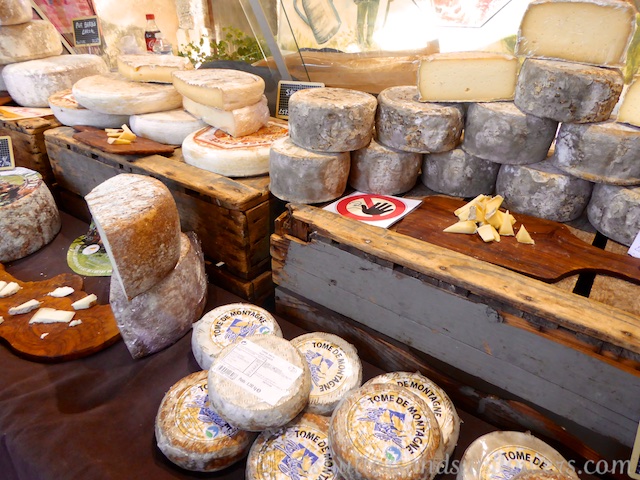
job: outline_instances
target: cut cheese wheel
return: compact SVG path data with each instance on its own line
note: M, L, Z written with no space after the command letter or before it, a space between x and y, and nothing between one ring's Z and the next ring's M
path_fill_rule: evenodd
M394 384L371 384L350 392L338 406L332 415L329 433L330 449L339 471L343 477L355 480L394 478L408 480L430 480L437 474L444 459L443 441L437 421L427 402L407 388Z
M173 72L172 79L175 88L183 95L192 100L216 108L224 110L233 110L258 103L262 98L265 87L264 80L259 76L243 71L215 68Z
M258 431L283 426L297 416L307 404L311 387L311 379L309 370L305 360L295 347L288 341L274 335L253 335L245 338L224 348L213 363L209 371L208 382L209 397L213 408L229 423L242 429L250 431ZM254 361L252 369L245 368Z
M355 347L343 339L336 335L320 332L313 332L296 337L290 341L306 359L311 374L312 386L306 411L315 414L329 416L344 396L353 389L360 387L362 379L362 366Z
M535 0L528 5L520 25L516 46L516 55L558 59L603 66L623 66L628 48L635 30L636 20L636 11L632 3L622 0Z
M36 251L53 240L61 227L60 215L52 194L39 173L19 166L17 169L0 172L0 238L0 263L9 262L26 256Z
M247 454L257 434L240 430L224 421L211 407L207 392L207 371L199 371L186 376L174 384L164 396L158 410L155 421L155 433L157 446L167 458L175 464L187 470L202 472L215 472L226 468L244 458Z
M182 151L185 162L190 165L212 172L231 177L244 177L265 174L269 172L269 154L272 144L279 139L286 137L288 133L287 123L280 120L272 119L269 123L253 134L240 137L234 137L214 127L208 127L188 135L182 143Z
M48 99L48 104L57 120L64 125L71 126L82 125L91 126L102 129L109 128L118 128L123 124L129 123L129 115L115 115L102 113L86 109L78 104L75 99L71 89L67 89L58 92L52 95Z
M464 120L464 111L460 105L418 102L419 93L416 86L399 86L386 88L378 96L378 107L375 124L377 138L382 143L397 150L422 153L450 151L460 143Z
M172 55L160 55L148 53L150 54L131 54L121 55L117 57L117 64L118 72L126 78L133 81L142 82L172 83L172 72L184 70L193 70L194 66L187 57L176 56Z
M181 108L182 104L182 97L172 85L165 85L130 81L117 74L94 75L81 79L73 85L73 94L77 102L85 108L103 113L122 115L132 115L170 110Z
M523 112L517 108L513 102L472 103L467 110L465 123L464 138L461 147L464 151L474 156L502 164L528 164L541 162L545 159L555 136L558 126L558 121L546 118L540 118Z
M185 110L208 124L225 132L233 136L240 136L249 135L256 132L262 127L267 125L270 119L270 115L267 98L263 95L260 101L255 104L232 110L224 110L199 103L186 97L183 98L183 106Z
M519 109L534 116L553 119L560 122L577 123L599 122L607 120L619 99L624 84L622 73L618 70L553 60L543 60L527 58L524 62L519 75L514 102Z
M176 205L171 193L163 183L154 178L133 174L119 174L98 185L85 196L90 211L113 267L113 275L120 284L126 297L130 299L150 289L164 279L175 267L180 256L181 249L180 222Z
M592 192L593 184L565 173L554 166L548 159L537 164L529 165L502 165L498 174L496 185L496 193L504 197L505 206L513 212L521 213L559 222L566 222L577 219L587 206Z
M132 115L129 120L129 124L131 129L136 135L153 140L160 143L175 145L182 145L184 139L192 133L203 128L206 124L189 113L180 108L175 110L136 115Z
M333 200L341 196L346 189L350 168L350 156L348 152L336 153L329 153L313 152L297 146L292 141L287 137L273 143L270 154L270 192L279 199L289 202L304 203L318 203Z
M619 109L617 117L617 122L626 123L636 126L640 126L640 76L635 76L630 84L623 94L621 102L619 104Z
M29 22L32 18L32 8L30 0L0 0L0 26L16 25Z
M49 57L61 54L63 50L57 30L50 21L42 20L32 20L24 23L8 26L3 26L0 30L0 65L4 65L14 63Z
M356 150L368 145L372 137L377 101L373 95L363 92L347 89L323 87L299 90L293 94L289 100L289 124L291 140L297 145L306 149L319 152L344 152Z
M591 224L600 232L612 239L624 245L631 246L640 229L640 187L625 187L600 184L596 184L593 190L593 194L587 209L588 218Z
M234 303L218 307L208 312L193 325L192 342L192 352L199 366L203 369L208 370L215 359L225 347L245 337L255 335L275 335L282 338L282 332L275 318L267 311L257 306L245 303Z

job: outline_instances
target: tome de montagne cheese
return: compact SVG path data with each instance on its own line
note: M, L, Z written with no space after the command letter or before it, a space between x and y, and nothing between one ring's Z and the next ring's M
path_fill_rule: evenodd
M267 98L263 95L260 101L255 104L232 110L223 110L200 103L183 96L183 105L184 109L207 124L221 130L234 137L249 135L257 131L268 124L270 117Z
M0 65L3 65L59 55L62 53L63 49L59 38L59 34L53 24L45 20L30 20L29 22L8 26L3 26L0 30Z
M57 92L48 98L48 104L57 120L64 125L70 126L81 125L91 126L102 129L109 128L120 128L121 125L129 122L129 115L115 115L102 113L86 109L78 104L73 96L71 88Z
M383 90L378 96L378 106L375 123L376 134L379 141L388 146L403 151L423 153L448 151L456 147L460 142L464 121L464 112L461 106L453 104L438 104L418 101L419 92L416 86L395 86Z
M194 66L187 57L168 55L146 54L126 54L117 57L117 64L118 72L126 78L133 81L142 82L172 83L172 72L184 70L193 70Z
M640 187L627 187L602 184L595 184L593 193L587 209L588 220L598 231L617 242L630 246L640 230Z
M0 26L4 26L20 24L29 22L33 17L31 2L28 0L0 0Z
M529 470L523 470L519 473L512 477L511 480L575 480L575 477L560 472L544 470L534 469Z
M129 121L130 128L136 135L153 140L160 143L174 145L182 145L184 139L192 133L205 127L206 124L181 108L173 110L135 115L130 116Z
M320 152L344 152L356 150L365 147L372 137L377 101L373 95L363 92L348 89L321 87L323 88L302 89L294 93L289 100L289 124L291 140L298 146L310 150Z

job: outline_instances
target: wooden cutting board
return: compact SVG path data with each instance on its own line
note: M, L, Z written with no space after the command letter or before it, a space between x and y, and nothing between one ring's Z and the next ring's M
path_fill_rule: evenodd
M172 145L168 145L153 141L143 137L137 137L134 142L128 145L117 145L108 143L108 136L104 130L88 126L73 126L78 132L73 135L74 139L105 152L123 155L148 155L159 154L172 155L176 147Z
M640 260L627 255L614 254L588 244L579 239L563 224L522 214L513 214L517 221L514 227L515 232L523 223L536 243L535 245L519 244L514 237L502 237L501 242L485 243L477 234L473 235L446 233L442 230L458 220L452 212L467 202L460 199L436 195L425 198L421 206L401 220L396 227L397 232L522 273L547 282L554 282L570 275L582 272L594 272L623 278L640 284Z
M35 282L21 282L6 272L4 266L0 264L0 280L16 282L23 288L8 298L0 298L0 316L5 319L0 325L0 338L7 342L13 351L20 356L43 362L59 362L83 357L101 350L113 344L121 337L113 314L109 305L95 305L85 310L80 310L75 313L74 320L82 320L81 324L71 327L66 323L29 324L29 320L37 310L21 315L8 315L8 309L33 299L43 302L41 306L63 310L74 311L70 304L92 292L82 292L83 281L80 276L72 274L63 274L46 280ZM66 286L74 288L75 292L65 298L56 298L46 295L56 288Z

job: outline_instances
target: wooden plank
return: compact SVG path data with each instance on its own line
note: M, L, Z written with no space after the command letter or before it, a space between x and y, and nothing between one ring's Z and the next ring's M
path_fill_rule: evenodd
M230 292L235 294L257 305L262 305L273 295L274 289L271 272L267 271L259 275L255 279L246 280L235 276L223 267L219 267L209 264L207 270L210 281Z

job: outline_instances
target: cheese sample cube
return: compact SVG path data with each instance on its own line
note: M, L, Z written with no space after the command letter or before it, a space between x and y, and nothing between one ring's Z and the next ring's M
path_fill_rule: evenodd
M29 0L0 0L0 26L4 26L21 24L29 22L32 18L32 7Z
M636 126L640 126L640 76L635 76L623 96L620 105L616 121Z
M181 108L173 110L135 115L130 116L129 120L130 128L136 135L153 140L160 143L174 145L181 145L186 137L192 133L205 127L206 124Z
M432 54L422 59L419 67L418 78L418 86L420 94L420 101L427 102L484 102L513 99L518 71L518 58L512 55L486 52L470 51Z
M624 66L627 51L636 27L636 11L632 3L624 0L535 0L528 5L520 25L516 46L516 55L532 57L552 58L603 66Z
M48 57L62 54L63 49L57 30L49 21L43 20L32 20L28 22L0 28L0 65L3 65Z
M102 113L86 109L78 104L74 97L71 88L59 91L48 98L48 104L57 120L64 125L70 126L81 125L91 126L102 129L109 128L119 128L121 125L129 122L130 115L118 115Z
M267 125L270 119L270 113L267 98L263 95L260 101L255 104L232 110L224 110L213 107L197 102L186 97L183 97L183 106L185 110L203 121L207 124L221 130L234 137L249 135L256 132L261 128Z
M142 82L172 83L172 72L183 70L192 70L195 68L188 58L171 55L143 54L129 54L117 56L117 63L118 72L126 78L133 81Z
M592 196L587 209L587 214L590 222L598 231L617 242L630 247L640 229L640 187L628 187L600 184L595 184Z

